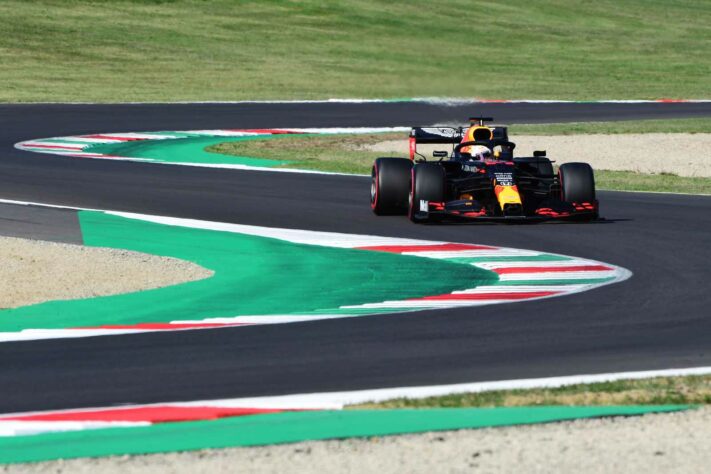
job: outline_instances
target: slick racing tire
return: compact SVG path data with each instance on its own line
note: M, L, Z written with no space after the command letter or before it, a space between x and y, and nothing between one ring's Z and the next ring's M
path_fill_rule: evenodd
M594 176L593 170L589 164L585 163L567 163L560 166L559 171L559 178L561 189L561 197L563 201L570 203L596 203L596 198ZM584 216L580 217L585 220L593 220L598 218L598 211Z
M586 202L591 203L595 201L595 186L593 170L589 164L585 163L567 163L561 165L559 169L559 177L561 188L562 200L571 203L581 203Z
M412 169L411 186L409 198L409 218L414 222L420 223L425 222L431 219L427 212L420 208L422 202L443 202L445 195L445 172L442 166L436 163L418 163Z
M412 166L412 161L402 158L377 158L374 163L371 174L372 178L371 185L371 208L376 215L406 215L408 208L408 197L410 189L410 178Z

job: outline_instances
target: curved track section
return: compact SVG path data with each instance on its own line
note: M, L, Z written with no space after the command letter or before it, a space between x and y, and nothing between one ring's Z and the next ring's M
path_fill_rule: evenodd
M301 170L277 167L290 162L286 160L273 160L245 157L239 157L207 152L203 149L212 144L249 139L264 139L282 135L315 134L325 135L338 134L353 134L391 132L405 132L410 130L404 127L331 127L333 128L269 129L245 129L142 132L117 133L113 132L96 134L35 139L16 143L15 148L25 151L82 158L166 164L227 169L257 169L281 172L288 172L326 174L344 174L329 172Z
M124 306L129 295L123 298L124 304L104 298L98 300L88 315L79 306L85 302L67 301L31 308L28 315L19 307L6 316L13 319L14 330L3 332L3 324L10 321L0 321L0 342L69 338L183 330L212 329L323 320L434 309L460 308L527 301L571 295L625 280L631 276L628 270L600 262L554 254L511 248L433 241L250 226L154 216L120 213L94 213L100 221L103 215L119 219L110 221L110 229L133 223L150 223L165 229L199 229L203 243L212 234L250 236L297 244L292 249L280 252L275 248L270 249L284 264L278 268L290 268L296 275L300 266L318 267L322 259L312 258L305 262L289 261L289 253L298 251L296 246L308 246L316 257L320 249L343 249L367 252L376 259L383 260L383 255L395 255L378 267L368 266L368 261L359 261L357 266L366 269L368 279L381 281L376 295L358 280L345 281L338 289L344 293L340 298L327 300L308 307L299 306L292 298L286 300L277 313L258 304L251 307L253 314L238 305L253 277L242 280L236 277L226 289L233 306L221 306L215 302L225 296L203 285L197 290L188 285L181 286L180 295L189 295L189 303L180 304L175 295L171 300L170 316L183 318L175 320L136 320L135 306ZM335 265L345 266L350 255L330 253L327 268L321 268L319 277L311 280L302 275L301 285L335 291L333 287L327 288L322 280L336 273ZM420 279L437 275L457 285L444 291L433 281L425 281L418 296L397 294L406 286L414 286L412 280L421 265ZM250 253L263 253L267 248L254 252L240 248L238 242L232 241L221 256L223 261L235 253L242 256L230 265L248 265ZM219 316L201 316L205 306L215 306ZM164 240L181 240L186 234L162 234ZM401 265L411 270L407 275L388 271ZM137 225L130 233L140 240L143 235ZM358 288L353 293L342 288L352 282ZM229 270L207 267L218 275ZM305 287L300 293L300 299L309 300ZM267 275L267 281L276 281L277 275ZM448 264L445 271L433 262ZM265 293L263 287L256 287L254 293ZM149 318L157 313L148 311L142 315ZM57 328L57 318L67 323ZM155 302L159 305L168 298L158 298ZM53 328L41 326L42 321L48 322ZM269 298L277 298L275 288ZM220 277L206 280L208 285ZM230 310L242 312L238 315L230 314ZM254 301L258 295L247 293ZM103 308L108 305L113 306L108 312ZM316 290L310 297L319 298ZM218 287L226 284L212 283Z
M491 114L503 122L553 121L711 115L710 104L510 104L452 107L417 104L318 104L304 107L297 104L145 106L0 106L0 198L13 199L254 225L524 248L607 262L632 270L635 278L569 298L554 298L517 304L427 311L410 314L405 325L393 315L259 327L3 344L0 348L0 385L14 387L0 399L0 411L6 412L176 400L205 399L495 380L618 371L711 365L707 287L709 276L708 238L711 231L711 199L706 197L600 192L604 221L594 224L413 226L404 218L376 218L368 207L368 178L349 176L301 175L206 169L44 157L11 148L17 142L38 137L97 133L109 130L139 131L172 129L343 126L397 126L459 120L473 113Z

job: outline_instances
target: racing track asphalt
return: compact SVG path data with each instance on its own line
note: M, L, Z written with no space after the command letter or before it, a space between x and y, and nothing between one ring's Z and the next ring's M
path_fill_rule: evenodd
M0 198L130 211L270 226L481 243L541 250L595 259L622 266L635 272L631 280L578 295L531 302L284 325L0 344L0 412L358 389L711 365L711 321L708 292L711 231L711 197L611 192L600 192L604 222L587 224L416 226L403 217L377 218L368 209L368 178L222 170L86 160L32 154L11 149L12 144L23 139L92 132L283 126L379 126L450 121L475 113L491 114L503 122L530 121L532 114L550 121L661 116L711 116L711 104L623 104L627 107L596 104L488 104L482 108L433 106L420 104L226 105L66 106L56 105L0 106Z

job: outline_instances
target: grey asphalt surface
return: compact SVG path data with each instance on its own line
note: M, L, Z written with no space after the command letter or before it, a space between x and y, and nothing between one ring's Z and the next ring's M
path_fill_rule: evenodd
M528 121L532 113L552 121L665 116L711 116L711 104L645 104L694 107L607 108L587 103L565 108L539 104L487 104L487 108L450 108L417 104L373 105L317 104L313 106L247 104L227 106L0 106L0 197L95 208L113 209L259 225L468 242L535 249L595 259L623 266L635 273L631 280L575 296L522 303L286 325L0 344L0 386L13 388L0 392L0 412L387 387L711 365L711 321L708 292L711 258L711 197L600 192L604 222L589 224L415 226L402 217L378 218L368 210L368 178L216 170L131 163L117 163L36 155L12 149L12 143L25 139L77 133L179 129L285 126L379 126L435 123L489 113L502 122ZM0 206L0 218L8 213ZM538 106L517 108L508 105Z
M82 244L83 240L76 212L72 210L63 210L31 206L0 204L0 236L30 238L70 244Z

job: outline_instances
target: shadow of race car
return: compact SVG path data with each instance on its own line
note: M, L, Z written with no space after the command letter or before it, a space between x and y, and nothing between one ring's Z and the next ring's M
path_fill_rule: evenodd
M410 158L386 157L377 158L372 166L371 209L378 215L407 215L414 223L450 219L502 221L529 221L558 219L577 220L593 220L598 218L599 206L595 193L594 172L588 163L566 163L561 165L556 172L545 151L535 151L532 156L514 157L515 144L509 141L507 127L497 125L484 125L494 119L481 117L471 119L469 127L413 127L410 133ZM433 151L433 160L429 161L417 151L417 144L452 144L452 151Z

